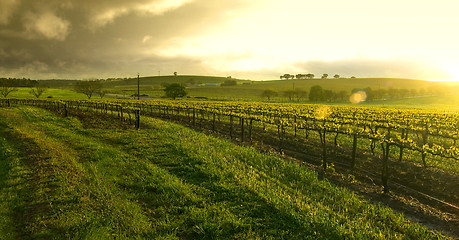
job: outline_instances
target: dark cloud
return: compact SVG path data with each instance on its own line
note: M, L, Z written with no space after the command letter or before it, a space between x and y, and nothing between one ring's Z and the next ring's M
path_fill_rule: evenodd
M281 74L284 66L261 65L260 69L251 71L248 67L241 70L223 66L258 58L247 53L252 50L238 47L245 41L244 36L232 35L236 32L226 31L225 27L228 20L248 21L253 24L253 32L257 31L257 17L251 17L250 11L258 8L267 2L259 0L254 1L238 0L140 0L133 1L117 0L49 0L45 1L27 0L0 0L0 77L61 78L113 77L134 76L139 72L143 75L154 75L160 71L165 74L171 74L176 71L185 74L239 75L237 77L272 78ZM360 59L329 62L325 61L314 61L298 62L289 66L304 72L365 76L417 77L438 72L437 69L428 68L425 64L396 61L387 61ZM215 32L222 35L223 39L236 39L214 44L212 53L199 52L201 48L191 49L192 54L181 53L182 45L188 46L192 39L199 46L200 37ZM266 33L254 34L274 38L279 34L273 29ZM299 38L293 34L282 38L297 43ZM273 15L269 22L259 22L265 25L278 23ZM250 17L237 19L244 14ZM169 54L174 48L179 50ZM230 50L217 51L221 48ZM212 65L214 61L220 63Z
M113 0L50 0L45 2L30 0L0 0L0 75L19 77L33 77L44 78L56 76L73 77L126 75L141 72L152 74L158 71L172 72L179 68L183 71L194 72L202 68L200 61L189 57L168 58L160 56L153 51L155 46L167 44L168 39L203 32L211 26L209 22L222 20L220 9L239 7L243 1L214 1L168 0L147 0L135 1Z

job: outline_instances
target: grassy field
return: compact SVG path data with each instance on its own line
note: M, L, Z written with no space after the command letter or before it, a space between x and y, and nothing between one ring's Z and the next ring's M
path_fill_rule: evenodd
M237 86L209 86L204 84L220 84L229 79L225 77L180 75L176 76L162 76L140 77L140 94L145 95L151 98L160 98L165 96L162 84L167 83L182 83L187 85L188 98L200 98L217 100L246 101L266 101L266 98L260 97L263 91L269 89L277 91L280 95L271 100L277 102L289 102L290 100L282 95L284 91L296 89L300 89L308 92L312 86L319 85L328 90L332 90L336 92L343 91L350 95L352 89L369 87L374 90L381 89L415 89L425 91L435 89L458 89L458 83L437 82L407 79L384 78L327 79L297 80L299 79L287 80L277 80L255 81L235 79L237 82ZM374 101L363 103L365 105L372 106L434 108L444 107L450 109L457 109L459 105L459 99L453 90L453 93L445 96L427 97L420 97L395 100ZM137 78L103 81L104 90L108 92L107 97L124 98L137 93ZM44 85L49 86L48 91L43 94L42 98L50 96L54 98L73 99L86 99L85 95L73 92L71 84L64 85L65 81L62 80L58 81L43 81ZM19 91L11 93L9 97L21 97L29 98L33 97L28 88L20 88ZM308 103L307 98L302 98L300 102L304 103ZM352 104L344 102L331 103L334 104ZM53 88L53 84L57 84L58 88ZM195 85L201 83L203 85Z
M436 89L446 89L457 88L458 84L443 82L437 82L407 79L383 78L356 78L354 79L324 79L300 80L296 79L290 80L275 80L259 81L237 80L238 84L235 86L199 86L192 84L187 84L187 89L189 97L202 97L210 99L229 100L260 101L266 101L266 98L260 97L263 91L269 89L277 91L280 95L274 98L275 101L289 101L283 96L283 92L289 90L300 89L308 92L312 86L319 85L328 90L332 90L336 92L343 91L350 94L353 89L369 87L374 90L381 89L413 89L426 91ZM165 76L161 77L150 77L140 78L140 88L141 94L145 94L152 97L158 98L164 95L161 84L175 82L184 83L188 83L192 78L194 83L221 83L229 79L220 77L190 76ZM131 79L127 80L105 82L108 91L114 93L129 96L137 92L137 79ZM413 100L407 101L403 101L397 105L402 105L406 103L409 105L421 105L427 103L425 99L413 104ZM301 101L308 101L304 97Z
M47 88L45 92L39 97L42 98L47 98L66 99L87 99L86 95L74 91L69 89L51 88ZM30 88L25 87L24 87L17 88L18 91L11 92L8 96L10 98L35 98L35 96L34 95L30 93Z
M61 118L44 110L30 107L0 109L0 239L229 239L441 239L445 237L409 221L385 207L370 204L348 191L316 178L316 174L303 166L272 155L259 153L252 148L237 146L228 141L215 138L178 125L145 117L143 129L137 132L113 119L98 119L93 116Z

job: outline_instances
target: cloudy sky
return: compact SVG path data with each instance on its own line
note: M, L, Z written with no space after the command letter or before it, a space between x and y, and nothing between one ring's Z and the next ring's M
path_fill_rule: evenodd
M453 0L190 0L0 0L0 77L24 77L36 79L63 78L87 79L92 78L125 77L160 75L183 74L229 76L248 79L276 79L284 73L308 73L364 77L400 77L437 80L459 80L459 1Z

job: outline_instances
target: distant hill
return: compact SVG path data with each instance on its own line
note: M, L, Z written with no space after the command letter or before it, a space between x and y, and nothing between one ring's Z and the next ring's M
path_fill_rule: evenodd
M422 89L445 85L444 83L428 81L409 79L387 78L346 78L336 79L304 79L282 80L260 81L252 82L254 88L267 89L271 89L279 91L291 90L294 88L308 90L315 85L319 85L326 89L337 91L345 90L346 91L350 91L355 88L364 88L369 87L373 89L383 88L387 89L391 88L406 89Z
M219 84L224 82L227 80L235 80L239 82L249 81L247 80L243 80L232 78L230 79L226 77L208 76L184 75L179 75L175 76L158 76L140 77L140 85L159 85L163 83L184 83L193 84L204 83L202 84L211 83L217 83ZM128 78L130 79L114 80L105 81L104 85L108 87L120 86L137 85L137 78Z
M38 83L42 86L56 88L68 88L73 86L78 80L64 80L58 79L60 80L54 79L50 80L38 80Z
M304 79L282 80L255 81L247 82L244 84L241 83L236 86L218 87L188 87L189 96L203 96L215 98L237 98L252 99L259 98L262 92L268 89L273 90L278 92L280 98L285 90L303 90L309 92L312 86L319 85L324 89L331 90L335 92L344 91L349 94L354 89L363 89L369 87L373 90L384 89L404 89L411 90L413 89L426 91L440 88L447 89L454 87L451 83L427 81L410 79L384 78L345 78L341 79ZM456 83L455 88L459 87Z

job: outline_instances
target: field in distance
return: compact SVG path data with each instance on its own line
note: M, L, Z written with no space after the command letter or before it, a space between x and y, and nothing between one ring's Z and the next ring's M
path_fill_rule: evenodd
M263 90L274 90L278 94L268 101L279 102L298 102L309 103L308 94L312 86L320 85L324 90L329 90L335 93L344 92L344 97L335 101L324 101L320 103L335 104L351 104L348 99L354 89L363 89L370 88L374 91L382 90L387 92L401 90L410 93L403 98L392 98L388 96L360 103L367 105L394 107L439 108L457 110L459 105L459 97L456 93L459 89L459 83L426 81L410 79L382 78L301 79L254 81L221 77L184 75L176 76L162 76L140 77L140 94L149 98L160 98L164 96L164 85L171 83L180 83L185 85L189 98L242 101L267 101L267 97L262 97ZM137 93L137 78L116 79L103 80L103 85L108 97L121 98L128 98ZM62 93L57 90L50 90L42 96L47 97L75 99L84 99L85 95L76 93L71 94L72 86L76 81L54 80L44 80L39 83L54 89L68 89ZM307 93L300 98L290 98L286 96L285 91L301 90ZM11 93L10 97L32 97L26 90ZM230 81L234 84L224 84Z

